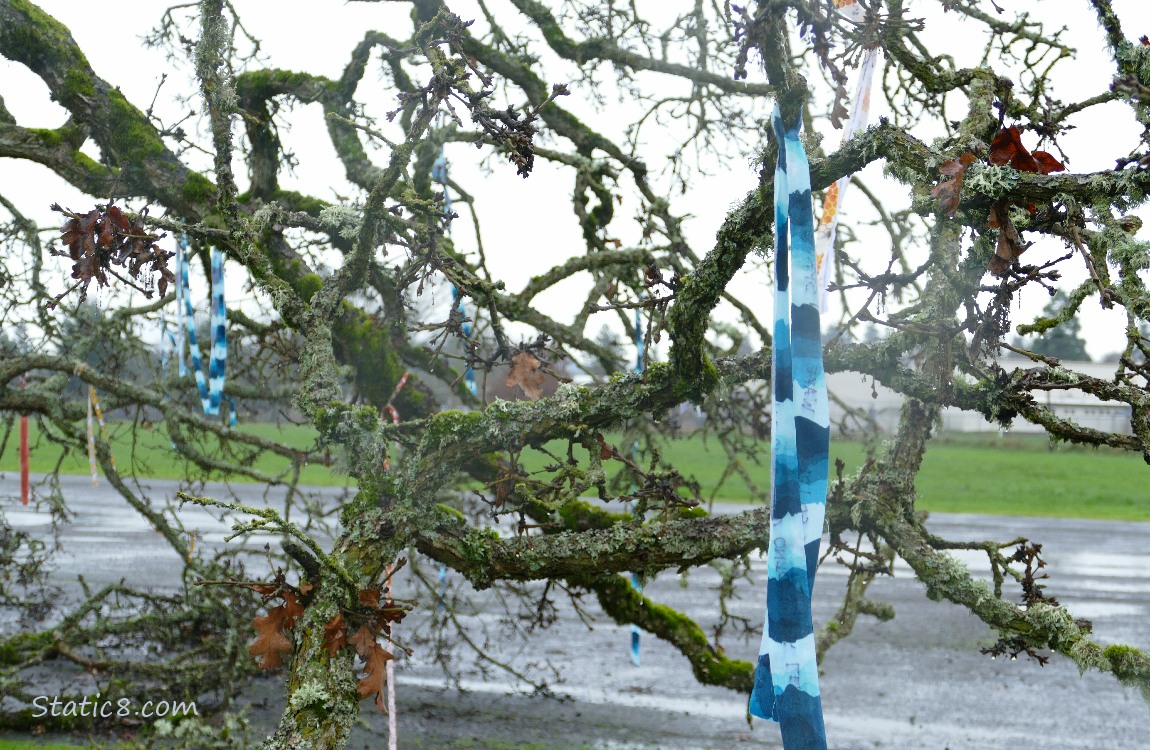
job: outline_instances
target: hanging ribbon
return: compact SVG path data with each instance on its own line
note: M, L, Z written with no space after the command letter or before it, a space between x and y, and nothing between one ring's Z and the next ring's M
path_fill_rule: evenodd
M204 414L217 415L224 399L223 392L225 381L227 352L226 335L226 310L224 296L224 258L221 250L213 248L211 252L211 301L210 332L211 344L207 379L204 374L201 355L197 340L194 311L190 295L188 265L186 257L186 241L182 235L177 243L177 268L179 272L177 297L183 301L184 329L191 360L191 365L200 395ZM185 375L182 342L177 340L177 355L180 361L181 375ZM228 398L230 409L229 423L235 425L235 404Z
M87 402L87 434L88 456L89 461L91 478L93 486L98 486L98 475L94 424L92 391L89 387Z
M109 434L94 386L88 385L87 414L87 436L89 459L92 482L95 487L98 483L97 460L93 414L95 415L95 421L99 426L101 434L110 449L110 439ZM115 470L115 462L114 457L109 451L109 463Z
M167 368L169 359L178 351L176 338L169 328L166 320L161 320L160 364L160 370L161 382L167 377ZM178 295L177 306L182 302ZM177 290L181 286L177 283ZM166 394L164 398L169 398Z
M811 600L825 510L829 445L829 415L822 358L809 164L799 137L801 119L785 128L777 105L772 120L780 151L775 174L776 284L772 370L772 482L770 536L767 554L767 604L763 637L749 709L752 714L779 722L785 749L826 750L811 608Z
M444 200L444 209L447 223L446 232L450 237L451 227L452 207L450 193L448 189L448 169L444 144L440 144L440 152L432 166L432 178L442 186ZM451 288L453 303L462 320L461 329L465 338L470 340L472 327L468 320L466 309L457 286L453 284ZM445 610L448 585L448 568L440 563L437 570L437 579L439 590L439 610ZM465 372L465 385L473 397L478 395L476 375L473 368L469 366Z
M636 357L635 372L642 374L644 366L645 350L641 310L636 307L634 316ZM641 646L641 630L638 625L631 623L631 661L636 666L640 666ZM640 576L632 571L631 578L632 588L642 594L643 586ZM638 456L638 439L632 442L632 459L637 462ZM628 514L632 511L628 501L626 510ZM635 487L631 486L633 492Z
M181 235L177 240L175 259L176 271L176 303L174 347L174 355L178 363L178 372L181 378L187 375L187 366L184 358L185 346L185 330L180 321L185 315L186 306L190 304L186 290L188 286L188 279L187 262L185 257L186 239Z
M463 302L458 288L452 285L453 302L462 320L461 328L465 338L470 339L472 332L472 326L467 317L466 307ZM474 369L469 366L465 373L465 384L472 396L478 396L478 391L476 377Z
M166 384L168 362L173 356L177 358L182 371L185 365L177 338L169 328L166 320L161 320L160 373L161 384L164 388L164 399L168 401L171 397L167 391ZM181 284L177 282L177 310L181 310L182 300ZM176 329L179 336L179 341L183 342L182 329L177 323ZM178 452L178 448L174 440L170 440L171 449ZM232 416L234 425L234 411Z
M388 743L388 750L397 750L397 727L395 693L395 676L394 657L386 660L385 668L386 672L387 693L386 697L387 703L388 725L389 734ZM388 565L386 569L387 593L385 600L385 606L389 606L392 601L390 594L392 585L391 580L393 569L393 565ZM383 647L389 654L394 652L391 640L385 640ZM392 627L392 633L394 633L395 625L393 622Z
M449 237L451 230L452 204L448 184L448 167L444 148L442 144L440 153L435 160L432 167L432 178L442 186L444 199L444 210L447 221L447 233ZM468 320L466 308L457 287L452 284L452 294L453 302L463 321L462 330L465 338L470 339L472 332L472 327ZM477 383L474 368L468 367L465 373L465 384L472 396L477 396Z
M847 174L827 188L816 233L816 262L819 280L819 306L821 312L828 312L829 296L828 288L831 283L831 270L838 220L851 179ZM868 49L865 53L851 106L850 115L842 140L844 144L865 128L868 123L873 75L877 64L878 47ZM839 13L850 20L860 23L865 19L865 11L857 4L857 0L836 0Z
M21 415L19 419L19 441L20 487L21 504L27 506L30 500L30 461L29 438L29 416ZM26 389L26 379L22 376L20 380L22 390Z

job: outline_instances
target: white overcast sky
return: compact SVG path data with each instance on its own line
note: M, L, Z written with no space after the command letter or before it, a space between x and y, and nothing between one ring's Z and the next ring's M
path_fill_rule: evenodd
M580 250L580 234L570 208L571 174L541 165L529 180L520 179L506 164L484 173L475 166L472 147L460 143L449 148L454 177L477 196L491 269L514 291L532 276ZM244 22L261 41L268 65L338 77L352 48L370 27L404 38L410 27L405 4L234 0ZM47 0L38 5L68 25L98 75L117 86L140 108L146 108L167 65L161 52L145 48L139 38L155 26L167 3L139 0L102 4ZM1069 28L1064 40L1079 50L1078 60L1060 62L1056 84L1059 98L1066 102L1105 91L1113 77L1102 35L1086 0L997 0L1007 11L1024 10ZM285 145L301 158L298 168L281 178L281 185L327 199L353 194L331 149L318 106L296 108L286 119L291 129L281 132ZM755 186L755 175L746 160L737 157L717 166L713 175L697 178L688 194L673 199L672 209L692 214L685 226L688 239L700 254L706 251L729 208ZM1072 172L1089 172L1107 168L1137 146L1139 132L1125 105L1111 104L1077 119L1078 129L1060 140ZM77 208L91 203L43 167L0 158L0 192L43 226L59 224L46 207L54 201ZM66 113L50 101L43 83L21 66L0 59L0 94L21 126L58 127ZM908 10L927 19L925 38L935 51L954 55L959 66L975 64L982 49L967 36L974 25L937 12L937 2L908 1ZM1096 357L1121 348L1121 322L1091 299L1084 305L1084 326L1090 353ZM757 268L747 268L732 288L753 304L763 319L770 318L769 281ZM1131 38L1150 32L1150 4L1143 0L1113 0ZM560 318L572 314L583 301L576 281L538 298L541 307ZM190 92L187 68L170 76L157 103L157 110L171 117L188 109L173 102L174 95ZM618 103L598 113L575 96L562 101L605 131L620 123ZM1047 302L1045 293L1028 291L1018 307L1013 323L1029 321ZM618 237L627 243L638 239L630 218L636 205L631 198L617 213ZM500 22L515 28L520 19L514 8L498 0L489 4ZM656 16L690 10L691 1L646 2ZM872 217L859 193L849 196L843 219ZM669 148L654 135L644 158L655 169ZM1025 259L1033 264L1060 251L1059 246L1035 246ZM462 246L471 238L469 216L462 210L455 237ZM879 260L888 252L883 234L865 234ZM884 182L878 163L861 173L873 189ZM463 18L483 18L472 3L451 3ZM823 122L826 145L834 149L842 136ZM229 304L240 303L239 279L229 283ZM875 95L871 122L884 113L880 96ZM392 103L381 94L376 116ZM899 187L892 194L901 205L906 192ZM1081 275L1067 273L1067 285L1079 282ZM662 86L658 76L647 74L643 79ZM1150 239L1150 219L1141 236ZM1026 136L1025 144L1034 149L1033 136ZM925 140L938 134L917 132ZM194 167L208 166L204 156Z

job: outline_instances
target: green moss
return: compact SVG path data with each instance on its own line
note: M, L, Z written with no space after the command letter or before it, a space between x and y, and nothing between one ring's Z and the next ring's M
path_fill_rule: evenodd
M37 138L46 146L55 147L63 145L64 141L63 135L58 129L40 128L29 128L28 133Z
M76 68L69 68L65 74L64 79L64 87L61 93L61 99L66 102L82 97L92 98L95 94L95 87L92 77L87 70L80 70Z
M389 326L382 324L370 315L345 301L342 314L332 326L333 346L337 359L342 363L351 365L355 370L354 381L358 392L366 401L377 409L388 403L399 380L405 371L405 367L392 340L392 332ZM407 416L400 400L405 394L401 393L396 400L396 405L402 416ZM293 286L300 292L300 279L293 281Z
M301 276L294 287L304 301L310 302L313 296L322 288L323 284L322 279L316 274L312 273Z
M77 95L92 96L95 92L89 64L74 42L67 27L27 0L13 0L8 4L14 12L27 18L27 23L16 23L0 25L0 51L8 58L22 63L42 77L49 71L56 73L64 70L64 79L61 91L53 93L66 106L71 105Z
M379 499L386 494L380 486L362 486L369 481L365 479L355 497L344 504L340 511L340 521L343 528L348 529L365 516L379 507ZM393 485L389 485L387 489L393 489ZM391 482L391 479L381 480Z
M18 633L7 639L0 642L0 665L13 665L23 662L33 652L42 650L51 645L53 637L51 632L46 631L35 633Z
M461 522L466 523L468 518L459 510L443 503L438 503L435 507L438 512L445 515L448 515Z
M1150 680L1150 676L1145 667L1146 657L1139 649L1124 645L1115 644L1105 648L1102 655L1109 661L1114 674L1120 678L1128 680L1134 678L1144 682Z
M442 444L445 438L462 430L470 431L485 422L485 414L481 411L466 412L458 410L446 410L433 415L428 421L425 440L431 445L436 446Z
M167 155L167 150L155 129L140 110L133 106L118 90L112 89L107 92L107 109L105 128L111 149L120 163L126 165L141 165L153 159Z
M190 172L182 187L181 196L186 203L193 205L209 205L215 200L216 186L207 178L196 172Z

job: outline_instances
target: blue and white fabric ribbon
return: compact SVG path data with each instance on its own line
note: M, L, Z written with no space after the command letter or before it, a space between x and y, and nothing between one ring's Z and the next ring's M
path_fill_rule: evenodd
M825 511L829 446L829 413L823 364L809 164L799 137L801 119L785 127L777 105L772 120L780 151L775 174L776 288L774 311L771 522L767 562L768 575L765 626L750 704L750 714L779 722L785 750L826 750L811 606L811 600Z
M452 290L453 302L463 321L461 325L462 332L465 338L470 339L472 334L472 325L468 321L466 308L458 288L452 285ZM465 384L472 396L477 396L478 390L476 376L474 369L469 366L465 373Z
M442 186L444 198L444 212L447 223L447 233L450 237L452 205L448 184L448 166L444 148L441 144L440 153L432 164L432 179ZM472 325L468 321L466 308L457 287L452 284L452 294L453 302L463 321L462 330L464 337L470 339L472 332ZM465 383L470 393L475 397L478 392L476 376L473 368L469 367L465 373Z
M226 334L226 310L224 296L224 257L221 250L213 248L211 252L211 305L210 326L211 346L207 378L204 374L201 355L197 340L194 311L189 288L189 275L186 254L186 241L181 235L178 240L176 260L178 275L177 305L182 299L183 305L184 325L191 361L191 368L195 376L204 412L209 415L218 415L224 398L223 391L225 382L227 353ZM177 357L180 362L181 375L186 374L181 341L177 341ZM235 404L228 398L230 406L230 423L235 424Z
M644 368L645 351L641 309L636 307L634 318L636 354L635 372L641 374ZM636 667L640 666L641 660L641 630L638 625L631 623L631 650L630 654L632 662ZM636 590L641 594L643 590L642 580L638 573L632 572L631 577L632 588ZM632 442L632 460L637 462L638 456L638 439ZM627 514L631 512L629 501L627 507ZM632 487L632 492L636 488Z

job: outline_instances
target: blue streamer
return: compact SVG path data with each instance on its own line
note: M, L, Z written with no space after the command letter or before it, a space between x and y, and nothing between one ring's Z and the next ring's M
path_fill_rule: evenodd
M635 372L641 374L644 368L645 352L641 310L636 307L634 318L636 354ZM640 666L641 660L641 630L638 625L631 623L631 661L636 666ZM639 574L632 572L631 577L632 588L642 594L643 584ZM638 454L638 440L632 443L632 459L637 462ZM630 502L627 506L627 512L630 513Z
M441 184L444 196L444 208L447 225L447 232L450 236L452 209L450 193L448 189L448 169L444 146L441 144L440 153L434 162L432 168L432 179ZM471 338L472 327L467 318L466 310L458 288L452 285L452 292L453 304L463 320L462 329L465 338ZM439 593L439 610L446 609L446 598L448 590L448 570L445 565L439 564L437 574ZM465 373L465 385L473 397L478 393L476 376L473 368L468 367Z
M184 315L186 291L188 284L188 274L186 266L185 249L185 239L181 236L177 241L175 261L176 265L176 308L175 355L178 362L178 371L181 378L187 375L187 366L184 358L185 344L184 326L180 324L180 318Z
M450 236L452 209L450 193L448 189L448 166L444 148L441 144L440 153L433 163L432 170L432 179L442 186L444 198L444 209L447 222L447 232ZM458 288L452 285L452 291L453 303L463 319L462 330L465 338L470 338L472 333L472 326L468 321L466 309ZM465 383L470 393L474 396L478 394L476 376L473 368L469 367L465 374Z
M166 382L167 378L168 360L173 357L177 358L183 366L182 353L178 347L177 338L169 328L166 320L161 320L160 373L161 386L164 390L164 399L168 401L171 397L167 391ZM178 307L182 300L181 285L177 283L177 303ZM179 264L182 259L182 254L178 254L177 261L177 282L179 277ZM178 450L174 441L170 441L172 450ZM181 327L177 324L177 333L181 332Z
M786 128L776 105L772 122L780 150L775 174L776 288L774 311L771 522L767 560L768 582L764 632L749 709L753 715L779 722L785 750L826 750L811 608L811 601L825 511L829 449L829 412L823 367L809 165L799 137L801 120Z
M191 361L191 368L195 376L204 413L210 415L218 415L224 397L223 392L226 376L227 347L226 342L226 310L224 296L223 252L217 248L211 250L211 301L210 332L211 344L207 377L205 378L201 355L197 340L194 311L190 295L188 265L186 257L186 241L181 235L178 246L177 259L179 295L183 302L184 325ZM235 404L228 399L231 409L228 422L235 424ZM181 375L185 374L182 350L177 353L181 364Z
M452 285L452 290L453 302L462 319L462 330L464 337L470 339L472 332L472 326L467 317L467 311L458 288ZM476 375L473 368L468 367L465 373L465 384L472 396L477 396L478 394Z

